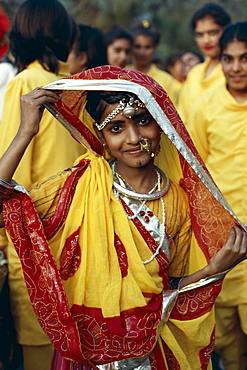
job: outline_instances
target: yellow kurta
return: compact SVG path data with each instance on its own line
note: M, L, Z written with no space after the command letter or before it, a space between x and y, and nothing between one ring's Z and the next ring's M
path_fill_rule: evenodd
M188 117L196 99L211 89L216 87L225 81L224 75L222 71L222 68L220 63L215 67L209 76L205 77L206 71L210 60L206 59L203 63L199 63L199 64L192 68L187 77L179 94L178 101L178 111L185 125L186 125L188 121Z
M155 64L151 64L151 66L147 74L147 75L151 77L158 83L159 83L168 94L174 105L176 106L178 101L178 97L181 87L180 83L173 78L169 73L158 68ZM134 65L129 65L125 68L131 69L134 69Z
M243 104L239 104L226 89L225 84L221 84L219 87L206 94L197 101L192 110L188 120L188 129L197 148L209 171L226 199L235 213L243 223L247 223L247 173L246 169L247 157L247 101ZM247 284L247 277L246 273L247 261L244 261L236 266L225 278L222 291L217 299L217 303L229 306L235 306L241 304L247 304L247 296L246 292Z
M45 111L40 126L40 131L29 145L15 173L14 178L17 182L28 188L35 182L45 178L63 169L72 164L77 157L86 150L73 139L68 132L49 112ZM46 84L69 75L67 64L60 62L59 74L56 75L43 69L43 67L36 61L29 65L27 69L18 74L9 84L6 91L2 119L0 126L1 131L0 140L0 155L2 155L14 137L18 129L20 121L20 96L26 94L35 88ZM8 250L9 268L9 281L11 292L11 305L17 331L18 339L21 344L32 345L43 345L50 342L39 326L29 301L24 281L22 279L22 272L20 263L16 253L13 247L9 246ZM1 243L3 246L4 242L2 237Z

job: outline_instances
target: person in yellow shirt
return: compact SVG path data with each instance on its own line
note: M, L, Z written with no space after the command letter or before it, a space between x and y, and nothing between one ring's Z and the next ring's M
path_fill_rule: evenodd
M246 125L247 121L247 22L239 22L226 28L219 42L221 53L221 62L226 82L198 99L188 119L188 129L197 148L208 169L222 192L227 201L242 222L247 224L247 173L246 168L247 148L246 141L247 129ZM247 263L243 261L229 273L223 284L223 288L216 302L216 350L222 357L224 366L228 370L246 370L247 334L247 277L246 273Z
M75 37L77 29L73 20L62 4L55 0L40 0L34 1L28 0L21 5L17 11L10 36L10 45L19 73L9 83L6 92L0 129L0 154L4 152L17 132L20 120L20 97L37 87L69 75L68 65L65 63L70 49ZM72 164L77 157L83 152L83 148L71 138L66 129L57 124L56 120L46 111L41 122L40 130L34 141L29 146L15 175L15 180L24 184L28 188L35 182L56 172ZM50 364L53 347L38 323L30 303L23 277L20 261L11 243L8 244L8 252L9 280L11 306L18 342L23 346L24 370L47 370ZM2 247L8 243L2 234L1 241Z
M131 30L134 38L133 50L132 55L132 64L126 66L126 68L133 69L140 71L146 74L151 77L157 82L165 89L173 103L176 105L178 98L178 94L180 90L181 86L179 82L173 78L170 74L163 70L157 67L153 61L155 55L156 49L160 41L160 34L158 30L152 25L148 21L144 21L133 26Z
M204 62L197 65L188 73L186 80L179 94L177 109L185 125L187 124L190 111L196 99L212 88L224 82L224 77L219 59L219 50L218 41L224 29L231 21L229 14L220 5L216 4L210 3L197 10L193 16L191 22L191 26L197 46L206 58Z

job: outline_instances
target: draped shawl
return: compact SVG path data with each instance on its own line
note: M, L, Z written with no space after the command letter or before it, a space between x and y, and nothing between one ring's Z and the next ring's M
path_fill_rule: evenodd
M62 184L54 214L41 221L29 196L17 190L11 200L4 201L3 208L5 226L13 241L22 263L25 279L32 304L43 330L47 333L56 349L69 361L81 364L101 365L129 359L136 359L135 367L145 356L150 355L152 369L206 369L213 349L214 333L213 304L221 288L223 274L207 278L181 289L169 290L169 261L162 251L155 260L144 266L142 260L149 258L158 246L142 225L135 221L128 221L122 206L115 197L112 190L112 171L104 157L105 153L102 145L95 135L92 124L93 120L84 109L88 90L123 91L135 93L143 103L157 122L163 132L161 136L161 152L156 159L156 164L165 171L169 178L180 185L187 193L192 223L193 234L186 274L190 274L206 265L210 259L226 242L232 225L239 222L217 188L199 156L179 116L165 91L151 78L140 72L109 66L101 66L55 82L43 87L48 89L61 90L61 101L56 104L47 104L46 108L67 128L75 139L88 148L88 152L80 159Z

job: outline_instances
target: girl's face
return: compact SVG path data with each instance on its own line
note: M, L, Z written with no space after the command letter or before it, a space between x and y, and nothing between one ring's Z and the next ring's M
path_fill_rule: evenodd
M135 64L142 67L148 66L151 64L155 54L156 46L154 42L150 37L140 34L135 37L133 51L133 56Z
M243 94L246 96L247 92L247 45L245 42L235 41L231 41L226 47L223 51L221 58L221 62L223 71L226 79L227 86L229 91L233 96Z
M69 71L71 75L84 71L87 69L87 57L86 52L82 52L78 53L73 49L72 49L68 56L67 61L67 62L69 65Z
M121 38L119 39L114 40L114 42L107 47L107 55L108 63L113 66L117 66L123 68L130 62L131 53L132 49L132 45L128 39Z
M150 150L154 152L158 149L160 138L160 128L148 111L144 108L138 108L135 114L132 118L127 118L120 113L113 118L111 122L106 125L101 131L98 131L98 135L101 141L105 144L111 155L117 159L118 167L122 165L122 167L133 167L135 168L147 165L153 159L147 152L141 150L140 142L142 138L147 138L150 144ZM114 110L119 103L108 105L102 116L100 123Z
M213 18L209 17L207 17L197 21L196 26L194 32L194 37L196 41L198 47L202 52L204 55L212 59L215 59L219 57L219 48L218 43L219 39L221 36L223 31L223 27L219 25L214 22Z
M182 55L181 60L183 68L183 77L186 77L191 68L193 68L196 64L200 63L200 60L198 56L190 52L187 52Z

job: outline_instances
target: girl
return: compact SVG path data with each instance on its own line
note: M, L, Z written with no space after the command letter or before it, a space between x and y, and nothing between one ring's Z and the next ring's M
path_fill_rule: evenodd
M52 363L52 369L136 369L186 369L207 368L213 347L214 327L212 312L213 303L220 290L222 278L227 270L246 257L247 234L234 223L238 222L207 173L166 93L156 82L141 72L125 70L117 67L102 66L48 85L43 89L36 89L22 98L22 121L19 132L0 162L1 194L3 201L2 221L13 240L23 264L23 270L34 309L44 330L48 334L57 350ZM10 180L31 139L37 134L44 105L68 128L76 140L87 146L88 150L73 166L33 186L28 195ZM162 168L155 165L160 161Z

